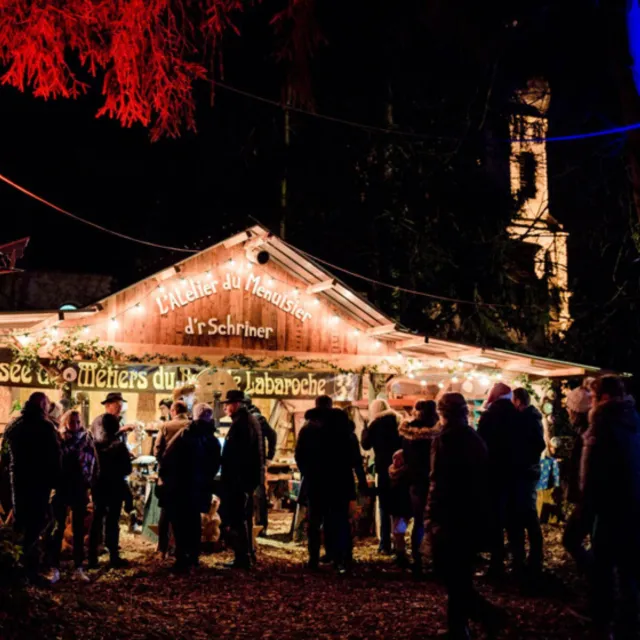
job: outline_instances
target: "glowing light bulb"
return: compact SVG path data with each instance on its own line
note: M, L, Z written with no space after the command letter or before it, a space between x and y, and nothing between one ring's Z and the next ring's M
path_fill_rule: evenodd
M271 278L270 277L267 281L267 285L268 287L272 287L274 284L274 280Z
M374 340L373 347L376 349L380 348L381 344L381 342L377 340L375 342Z
M230 269L234 269L236 267L236 263L235 260L231 259L228 262L228 266Z
M88 334L90 330L89 326L84 326L82 330L83 334Z
M160 293L164 293L165 291L165 287L162 285L158 285L157 289Z
M411 379L415 379L416 376L415 375L413 372L410 372L408 375L409 378Z
M205 274L207 278L211 278L212 277L212 273L211 269L209 269L205 271Z
M143 305L141 303L137 303L135 306L135 311L140 314L144 313L145 310Z
M118 320L114 317L113 316L110 320L110 324L112 328L117 328L119 325Z
M24 346L30 342L30 336L26 334L23 335L19 336L18 335L17 339L20 343L20 344Z
M485 386L488 386L490 382L489 378L486 376L481 376L480 379L480 383Z
M444 382L439 382L438 385L439 388L442 389L446 386L445 385Z
M422 380L421 379L420 384L422 387L426 387L427 383L427 381L426 380Z
M503 377L502 373L497 373L496 375L496 379L501 380Z
M444 360L440 360L438 363L438 367L440 368L444 368L445 366Z
M181 277L180 280L180 281L183 287L187 285L187 279L185 277Z
M330 323L333 325L335 325L339 323L340 319L337 315L335 315L330 318Z
M299 292L300 293L298 288L294 288L292 292L292 296L296 298L299 296Z
M315 298L313 302L314 306L320 305L319 304L320 302L318 298Z
M52 337L57 337L59 333L59 331L57 327L53 327L50 332Z
M360 335L360 330L358 329L354 329L353 331L353 335L356 336L356 337Z
M453 376L455 377L452 377L451 382L454 383L454 384L459 382L459 380L457 376Z

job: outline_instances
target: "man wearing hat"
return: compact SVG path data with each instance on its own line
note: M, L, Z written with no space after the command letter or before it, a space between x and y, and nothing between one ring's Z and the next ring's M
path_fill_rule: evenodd
M105 416L112 416L117 419L120 426L117 434L119 439L126 445L126 441L127 433L134 429L134 425L122 425L122 411L125 400L120 392L109 392L106 397L101 403L104 406L105 412L94 419L90 427L90 432L96 443L105 441L108 437L104 426ZM132 531L137 523L137 514L134 507L133 497L128 483L125 481L122 490L125 510L129 517L129 527ZM111 422L110 417L107 421Z
M248 508L249 502L260 482L262 460L260 444L260 427L254 417L250 415L244 403L244 393L239 390L229 390L223 403L225 414L233 420L226 437L221 459L221 514L223 526L228 532L230 542L236 557L229 567L249 569L251 565L250 555L252 530L252 518Z

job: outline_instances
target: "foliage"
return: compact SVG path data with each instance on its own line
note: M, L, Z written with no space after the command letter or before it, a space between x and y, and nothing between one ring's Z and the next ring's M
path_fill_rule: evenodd
M64 371L69 365L82 360L88 360L96 362L102 367L111 366L115 361L124 359L124 353L110 345L102 345L97 337L83 341L80 328L76 328L57 340L43 334L36 339L32 339L28 342L22 343L17 340L9 345L12 351L14 362L26 367L34 373L44 371L52 383L60 388L67 389L68 385L63 376Z
M52 0L48 1L10 0L0 7L0 61L6 69L1 81L22 91L32 89L35 96L43 98L75 98L95 88L96 79L101 79L104 101L97 114L117 119L126 128L138 123L151 129L152 141L164 136L178 136L183 125L192 130L196 129L194 87L198 81L213 81L213 70L222 71L220 42L228 32L240 35L236 22L242 12L254 4L248 0L204 0L197 2L182 0ZM288 62L295 79L309 83L304 64L320 37L312 20L312 0L290 0L287 8L272 14L274 28L282 39L278 56Z
M12 526L0 524L0 586L5 586L14 582L19 572L19 565L22 554L22 549Z

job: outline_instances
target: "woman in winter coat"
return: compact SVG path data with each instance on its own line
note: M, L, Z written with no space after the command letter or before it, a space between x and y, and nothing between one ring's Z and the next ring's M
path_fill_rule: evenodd
M60 578L60 553L65 530L68 509L72 511L73 551L76 579L83 582L90 581L83 571L85 523L89 493L97 476L97 456L92 438L82 424L79 412L72 409L61 416L59 429L62 457L62 469L52 502L52 508L54 520L54 528L49 541L49 552L52 569L51 582L55 584Z
M361 440L362 448L367 451L373 449L375 458L375 466L377 477L380 525L380 536L379 551L387 555L391 553L391 516L389 510L389 493L390 487L389 468L392 463L393 454L402 447L402 440L399 434L400 415L391 410L387 401L383 399L375 399L369 409L371 423L363 430Z
M448 622L450 638L468 638L468 618L479 620L489 627L496 620L495 609L473 589L473 565L476 554L485 548L488 492L488 455L486 446L482 439L468 423L468 408L465 398L460 393L447 393L439 400L438 407L442 429L432 446L430 489L428 499L426 528L437 572L445 582L448 593Z
M431 446L434 439L440 432L436 410L436 404L433 400L423 401L416 402L413 412L413 420L403 422L400 427L399 433L402 438L402 446L404 461L408 468L408 478L413 520L412 544L413 570L416 575L422 575L422 559L420 551L420 547L424 534L424 515L429 489Z
M590 389L593 379L586 379L582 386L571 391L567 396L566 404L570 422L575 432L575 438L569 461L567 501L575 505L567 521L563 538L563 545L574 559L579 569L585 573L589 571L592 560L591 552L586 549L585 541L593 529L593 515L582 505L580 486L580 473L583 448L583 437L589 426L589 414L592 404L592 395Z

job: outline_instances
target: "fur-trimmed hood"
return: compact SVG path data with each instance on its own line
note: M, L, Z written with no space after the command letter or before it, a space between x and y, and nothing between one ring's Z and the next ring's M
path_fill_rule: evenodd
M391 416L395 417L399 426L402 421L402 416L397 412L391 409L387 409L379 413L373 418L372 417L371 423L380 418L385 418L383 417Z
M410 441L432 440L440 434L442 429L439 422L432 426L429 426L416 420L409 421L405 420L400 424L399 431L399 435L403 438Z

